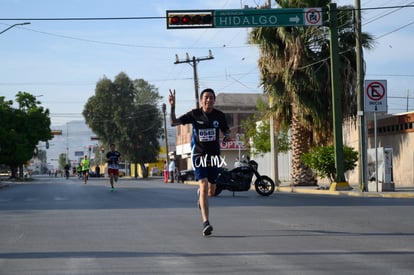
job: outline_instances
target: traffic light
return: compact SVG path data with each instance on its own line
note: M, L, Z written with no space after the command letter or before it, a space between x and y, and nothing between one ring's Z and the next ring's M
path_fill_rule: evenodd
M213 28L213 11L200 10L196 11L175 11L167 11L166 17L167 19L167 29L180 28Z

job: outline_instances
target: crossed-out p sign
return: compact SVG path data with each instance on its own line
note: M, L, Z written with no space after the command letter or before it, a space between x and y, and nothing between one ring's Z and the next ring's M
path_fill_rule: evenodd
M365 105L365 112L387 112L387 97L386 93L387 87L387 80L365 80L365 99L364 97Z

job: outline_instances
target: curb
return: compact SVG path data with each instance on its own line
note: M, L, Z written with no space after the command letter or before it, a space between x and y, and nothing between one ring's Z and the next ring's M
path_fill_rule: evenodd
M340 191L322 190L306 188L302 187L282 186L275 186L275 192L291 193L306 194L329 195L340 196L366 197L392 198L414 198L414 192L401 192L397 191L391 192L372 192L350 191ZM198 185L197 181L185 181L184 184L194 185ZM254 191L253 184L252 186L252 187ZM352 190L357 190L356 188Z
M313 194L324 195L338 195L360 197L370 197L393 198L414 198L414 193L408 192L389 192L385 193L381 192L372 192L350 191L339 191L321 190L311 189L296 187L282 187L278 186L275 190L279 192L292 193Z

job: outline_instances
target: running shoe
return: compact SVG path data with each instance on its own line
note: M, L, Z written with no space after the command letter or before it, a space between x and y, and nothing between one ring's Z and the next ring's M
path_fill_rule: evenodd
M213 228L210 224L205 224L202 231L203 235L204 236L208 236L212 234Z

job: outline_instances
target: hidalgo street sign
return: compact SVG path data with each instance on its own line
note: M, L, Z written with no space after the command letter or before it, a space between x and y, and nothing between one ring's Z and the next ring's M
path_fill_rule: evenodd
M214 10L214 27L219 28L250 27L266 27L289 26L307 26L311 25L318 26L322 24L322 8L293 8L289 9L250 9L228 10Z

